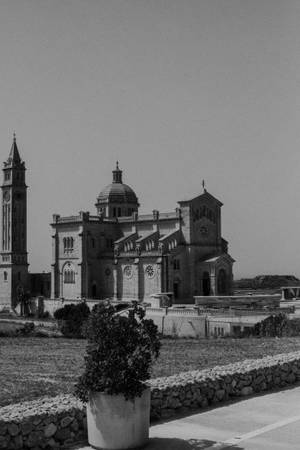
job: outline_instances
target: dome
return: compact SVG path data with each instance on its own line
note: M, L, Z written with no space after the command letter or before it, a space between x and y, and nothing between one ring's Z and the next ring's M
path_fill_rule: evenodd
M137 204L138 202L136 195L132 188L125 184L116 182L107 186L102 190L97 198L98 202L123 203Z
M104 188L100 193L97 199L98 204L108 203L129 204L133 204L138 206L138 200L136 195L132 188L122 182L122 171L119 169L117 161L116 169L113 172L113 182Z

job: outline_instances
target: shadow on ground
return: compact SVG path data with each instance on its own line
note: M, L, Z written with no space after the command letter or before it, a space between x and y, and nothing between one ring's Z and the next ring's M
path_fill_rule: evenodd
M232 445L226 446L226 444L219 444L214 441L203 439L204 440L192 439L186 440L175 438L150 438L148 444L142 450L207 450L214 448L217 450L243 450L243 447Z

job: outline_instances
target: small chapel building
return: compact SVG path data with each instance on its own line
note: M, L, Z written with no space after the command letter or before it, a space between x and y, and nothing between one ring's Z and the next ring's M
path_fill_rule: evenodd
M63 217L54 213L52 224L52 253L51 298L78 299L87 298L145 301L153 293L173 292L176 303L191 302L194 295L232 295L232 266L234 261L228 253L228 243L221 235L221 211L222 203L204 189L202 193L188 200L178 201L178 206L173 212L161 212L154 210L149 214L139 214L139 201L132 188L123 182L122 173L117 163L113 176L112 182L101 191L96 202L96 214L92 215L88 212L81 212L77 215Z

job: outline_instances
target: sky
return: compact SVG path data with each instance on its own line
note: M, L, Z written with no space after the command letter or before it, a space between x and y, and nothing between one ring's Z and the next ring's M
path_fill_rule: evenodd
M111 181L116 159L123 171L123 181L134 189L141 205L140 212L173 211L180 200L201 194L203 178L209 192L222 201L222 234L229 243L229 252L236 261L234 265L235 278L254 276L260 274L300 274L300 2L295 0L6 0L0 1L0 162L7 159L15 130L21 157L26 161L28 192L28 247L31 272L51 271L51 219L54 212L65 216L84 211L96 212L94 204L99 193Z

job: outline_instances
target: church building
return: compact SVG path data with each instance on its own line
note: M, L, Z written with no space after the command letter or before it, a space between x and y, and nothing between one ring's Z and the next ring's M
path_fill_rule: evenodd
M52 253L51 298L77 299L86 298L103 299L108 298L144 301L153 293L173 292L176 303L182 303L192 301L194 295L232 295L232 266L234 261L228 253L228 243L221 235L221 202L203 188L203 192L191 199L178 202L178 206L172 212L161 212L154 210L149 214L139 214L139 201L133 189L123 182L122 171L117 164L113 176L112 182L101 191L96 200L96 214L92 215L88 212L80 212L76 215L64 217L54 213L52 225ZM21 235L16 242L20 251L20 277L26 270L26 254L21 253L24 247ZM25 186L23 173L20 167L19 183L24 183L21 189L15 189L15 195L22 195ZM7 205L7 188L3 187L3 207ZM5 234L5 246L2 255L6 255L8 234ZM20 208L18 214L23 214Z

